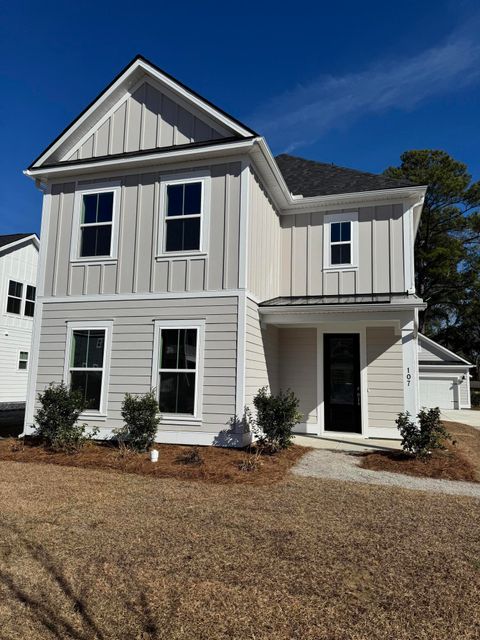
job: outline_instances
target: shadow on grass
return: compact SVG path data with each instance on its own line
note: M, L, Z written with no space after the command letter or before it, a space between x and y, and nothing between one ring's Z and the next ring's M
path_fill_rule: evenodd
M14 535L16 544L22 546L27 553L40 567L50 585L59 588L72 614L71 618L59 612L58 596L52 588L49 592L36 590L33 586L27 587L21 584L20 579L9 574L4 568L0 567L0 585L4 586L14 598L30 611L35 623L60 640L68 638L75 640L104 640L111 635L107 629L107 636L100 627L82 595L76 594L73 586L62 571L59 561L39 543L28 540L18 528L13 525L2 522L0 527L3 531ZM126 603L130 614L136 611L140 628L143 632L141 637L154 639L158 637L159 630L157 626L145 592L134 581L133 576L130 576L131 593L137 595L139 607L132 602ZM80 622L81 629L78 628Z

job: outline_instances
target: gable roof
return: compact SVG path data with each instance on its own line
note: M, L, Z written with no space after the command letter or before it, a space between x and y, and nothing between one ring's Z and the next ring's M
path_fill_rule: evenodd
M0 250L6 249L8 247L12 245L19 244L23 240L31 238L38 250L39 241L36 233L21 233L19 234L10 234L0 235Z
M432 366L464 365L468 367L473 367L473 365L465 359L446 348L423 334L418 333L419 342L425 350L439 358L439 360L430 360L419 357L419 364L424 365Z
M275 159L291 193L295 195L301 195L305 197L310 197L334 194L353 193L414 186L412 182L405 180L394 179L381 175L364 172L331 164L310 160L285 154L277 155Z
M226 112L142 56L138 54L107 86L46 148L30 165L29 169L36 168L58 162L84 137L95 124L100 119L112 109L121 97L134 88L141 79L149 76L206 114L210 118L217 122L233 136L240 139L259 135L254 131Z

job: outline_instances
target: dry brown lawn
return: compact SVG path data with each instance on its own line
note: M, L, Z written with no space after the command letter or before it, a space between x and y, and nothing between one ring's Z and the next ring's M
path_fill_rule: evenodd
M154 444L159 453L158 463L151 463L148 453L138 453L126 448L119 449L115 444L90 442L77 452L72 454L52 451L30 439L21 440L14 438L0 440L0 460L48 464L86 468L105 469L116 472L153 476L159 478L172 478L196 480L219 483L270 484L280 481L299 458L303 456L309 449L304 447L293 446L274 455L255 455L255 448L242 450L217 447L198 447L158 444ZM184 461L196 450L200 458L200 464L191 464ZM249 461L256 467L252 471L244 470Z
M396 451L366 453L361 458L360 465L364 468L380 471L386 471L411 475L461 481L480 482L480 430L463 424L446 422L445 426L454 439L456 443L446 442L446 451L436 450L427 460L420 460Z
M289 477L284 482L260 486L184 481L53 465L0 461L0 639L57 639L280 640L473 640L480 637L480 502L472 499L339 482Z

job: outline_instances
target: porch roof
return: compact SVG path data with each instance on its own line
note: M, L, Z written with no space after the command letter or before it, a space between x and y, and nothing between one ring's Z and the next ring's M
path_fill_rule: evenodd
M274 298L260 303L260 307L301 307L341 305L402 304L417 304L421 305L424 302L415 294L410 294L406 293L387 293L338 295L308 296L292 296L288 297L284 296Z

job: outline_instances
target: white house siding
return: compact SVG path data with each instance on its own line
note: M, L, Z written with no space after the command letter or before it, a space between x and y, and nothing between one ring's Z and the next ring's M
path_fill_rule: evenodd
M279 388L283 390L291 389L300 400L300 410L304 417L304 423L317 423L317 330L313 328L280 328L279 333Z
M255 173L251 170L250 181L250 192L248 230L248 290L261 300L266 300L279 295L280 285L279 279L281 254L280 250L281 232L279 215L270 199L261 185Z
M206 216L209 216L208 255L157 257L157 231L160 218L159 192L160 178L174 178L177 173L183 175L189 171L181 167L175 171L146 173L121 177L120 215L117 259L101 262L93 260L89 263L70 262L75 189L75 182L53 185L48 236L45 287L45 296L71 296L99 294L158 292L187 292L238 289L240 194L240 161L203 167L195 167L195 171L208 170L211 176L211 210L205 213L203 224L206 229ZM95 182L85 180L78 184L85 186Z
M27 351L31 359L31 342L33 319L23 315L23 302L21 315L11 314L6 314L7 297L9 280L14 280L23 284L23 297L25 294L27 285L36 286L38 251L31 241L28 244L0 255L0 402L25 402L27 393L27 383L28 371L18 369L19 351Z
M280 296L329 295L342 295L395 292L405 292L403 237L403 204L398 204L387 205L313 213L285 215L281 217L281 259ZM348 270L323 269L323 224L324 216L329 214L348 213L354 211L358 213L359 268Z
M373 438L375 428L395 428L395 420L399 412L404 411L403 366L403 361L401 336L395 334L393 327L368 327L366 331L367 353L368 415L370 434Z
M86 424L108 430L122 425L121 406L125 392L144 393L151 388L154 329L154 320L172 320L205 319L205 341L203 359L203 410L201 423L185 422L180 425L162 420L157 440L162 441L162 435L173 431L183 434L179 441L195 443L211 443L207 436L229 428L231 420L235 414L237 348L237 297L198 298L179 299L93 301L58 303L44 303L36 392L40 392L51 382L60 382L63 378L67 325L68 321L113 320L112 344L108 393L107 418L105 422L88 420ZM206 439L202 440L202 432Z
M272 326L261 328L257 304L251 300L247 298L246 317L246 331L245 392L245 406L253 409L253 399L260 388L266 386L275 394L278 390L279 344L279 329Z
M213 124L205 114L200 115L193 105L186 105L181 99L165 88L161 91L150 82L143 82L131 95L127 94L111 115L107 114L93 130L68 153L66 160L74 160L106 156L114 154L173 146L219 139L230 134L219 126Z

